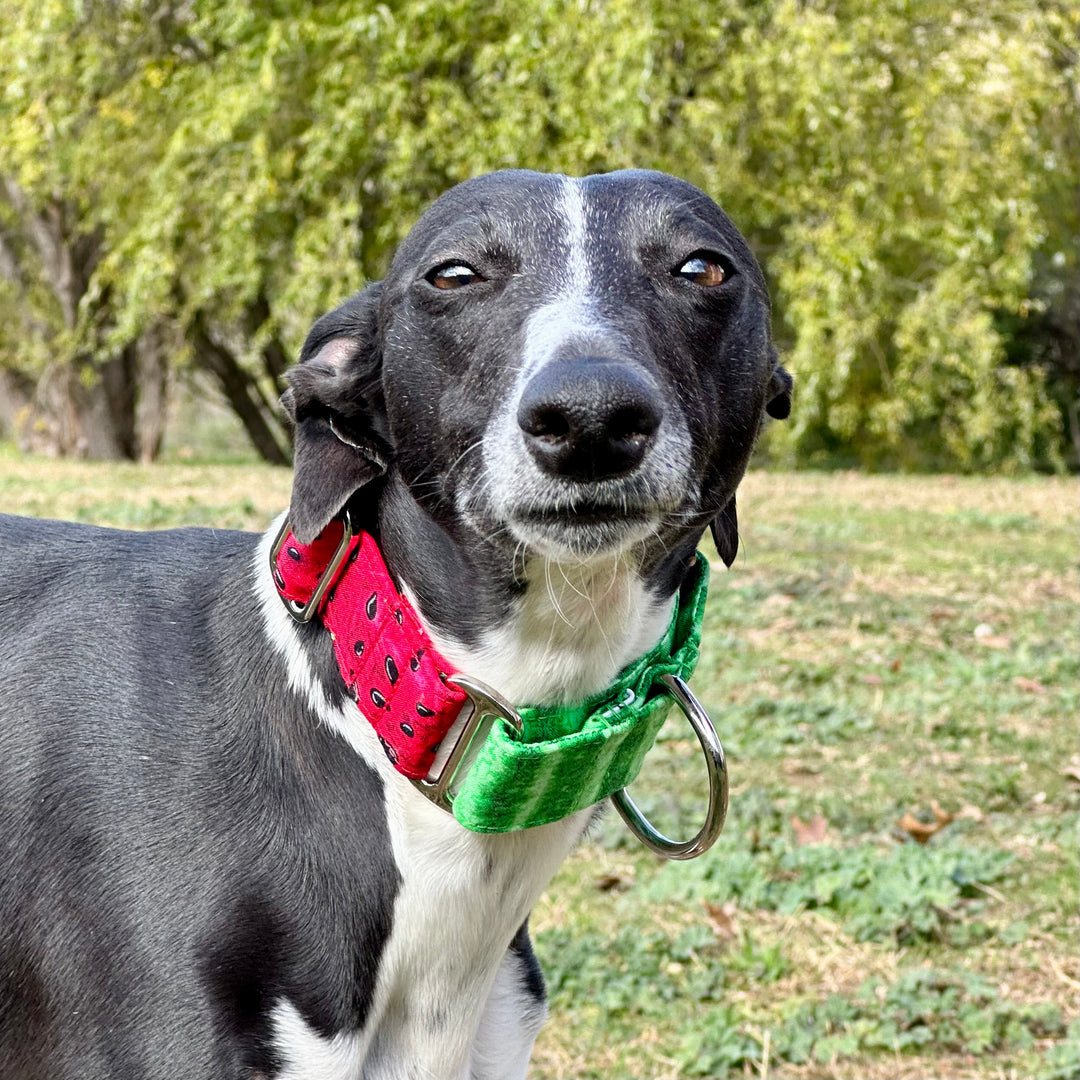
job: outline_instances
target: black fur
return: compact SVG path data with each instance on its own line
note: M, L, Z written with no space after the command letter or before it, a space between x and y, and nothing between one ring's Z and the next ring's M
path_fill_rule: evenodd
M381 779L348 747L302 709L265 640L250 583L256 537L218 530L136 534L0 516L0 866L0 1078L103 1078L154 1076L248 1077L252 1067L273 1075L265 1005L284 992L317 1030L328 1032L361 1024L369 1006L399 877L387 841ZM356 901L342 909L340 895Z

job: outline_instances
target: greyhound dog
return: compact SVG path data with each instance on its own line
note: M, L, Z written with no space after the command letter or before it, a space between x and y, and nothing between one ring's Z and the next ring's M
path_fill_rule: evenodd
M737 553L735 493L766 415L787 416L792 382L775 357L764 278L745 240L717 205L690 184L657 172L629 171L576 179L514 170L470 179L437 199L401 244L386 275L313 325L283 401L296 431L292 506L264 536L197 528L143 534L3 516L0 528L0 1077L12 1080L522 1078L545 1011L543 980L527 935L528 912L614 782L592 766L616 744L606 732L585 743L624 702L585 712L643 658L665 650L706 528L727 565ZM519 765L481 791L477 822L462 824L465 793L436 782L448 771L467 786L498 739L513 751L528 707L545 713L548 735L575 763L553 783ZM462 752L464 717L485 714L489 727Z

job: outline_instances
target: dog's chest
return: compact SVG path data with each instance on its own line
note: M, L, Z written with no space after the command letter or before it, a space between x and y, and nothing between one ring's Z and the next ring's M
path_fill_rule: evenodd
M370 725L351 702L333 708L291 640L292 630L276 596L267 596L264 611L271 636L286 659L291 682L339 735L378 772L384 783L387 830L401 882L393 907L392 929L379 960L373 1006L363 1029L325 1038L310 1029L290 1001L279 1001L274 1016L278 1052L290 1066L282 1076L330 1078L396 1076L394 1062L413 1062L420 1075L455 1076L468 1067L477 1042L491 1041L484 1019L501 1012L491 1007L492 988L503 999L521 990L520 980L505 968L509 942L587 823L589 810L544 827L489 836L466 831L449 815L423 798L391 767ZM663 631L669 612L654 602L636 576L620 565L575 569L542 566L509 621L488 631L478 646L468 647L434 630L434 645L456 668L492 685L510 700L529 703L583 698L603 688L627 662L652 646ZM519 1035L525 1055L535 1032L526 1029ZM528 1012L529 1002L521 995L511 1012ZM514 1033L501 1033L510 1060ZM319 1071L299 1067L304 1062L319 1062Z
M476 647L466 647L436 629L432 634L441 652L464 671L488 683L507 699L518 704L558 704L582 700L604 689L627 663L651 649L666 628L673 602L657 603L641 578L624 559L613 559L577 565L537 560L529 567L527 587L506 621L485 631Z

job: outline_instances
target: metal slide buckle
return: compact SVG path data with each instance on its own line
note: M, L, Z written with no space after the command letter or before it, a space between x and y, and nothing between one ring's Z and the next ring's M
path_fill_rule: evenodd
M298 623L307 623L314 617L325 595L336 579L340 568L348 554L350 543L355 535L350 513L346 510L339 516L343 526L342 537L332 557L309 600L305 603L281 597L287 611ZM291 517L287 515L272 546L269 559L271 569L275 582L280 581L277 560L291 530Z
M728 781L724 751L711 720L684 680L673 674L666 674L660 677L667 690L682 710L698 738L705 756L709 780L709 799L704 826L692 839L681 842L671 840L653 827L634 803L625 788L613 793L611 799L627 826L647 848L668 859L687 860L701 855L712 846L722 831L728 806Z
M458 773L463 773L471 766L479 752L496 717L509 721L520 734L523 728L522 719L512 705L486 684L462 675L447 676L446 681L464 691L470 699L472 710L451 752L435 779L413 779L412 783L425 797L448 812L452 812L453 785Z

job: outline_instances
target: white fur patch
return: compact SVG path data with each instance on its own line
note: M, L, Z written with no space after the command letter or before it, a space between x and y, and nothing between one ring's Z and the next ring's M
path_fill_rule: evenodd
M363 1057L363 1038L356 1034L342 1033L330 1038L322 1037L308 1025L292 1003L283 998L274 1007L271 1014L274 1044L285 1064L277 1080L359 1080Z
M287 515L287 510L275 519L257 547L254 571L256 591L261 604L264 626L272 644L284 657L287 676L293 689L320 717L330 712L329 702L312 671L299 637L295 620L288 613L275 588L270 569L269 557L276 537Z
M296 627L276 593L267 562L276 524L261 542L255 568L256 587L269 640L283 659L291 686L318 719L343 738L383 778L390 842L403 881L394 903L392 932L383 950L372 1007L364 1029L325 1039L312 1030L289 1002L279 1002L274 1010L275 1045L290 1065L287 1077L332 1080L363 1076L364 1080L412 1077L464 1078L484 1016L503 1017L505 1010L487 1003L510 941L587 823L590 811L528 831L489 836L470 832L418 793L389 763L369 723L351 702L334 709L319 686L302 649ZM524 1023L517 1039L503 1045L507 1061L526 1062L535 1034L532 1024ZM458 666L486 682L496 673L493 667L465 653ZM523 1070L495 1072L492 1076L524 1076ZM310 1062L311 1072L298 1071L305 1060Z
M473 1045L469 1076L491 1080L512 1080L526 1074L532 1047L546 1019L547 1007L531 996L525 988L523 966L520 957L509 951L500 966Z
M487 683L516 704L560 704L584 699L604 689L626 665L655 646L670 619L674 598L659 602L645 588L629 555L619 555L580 561L557 561L537 556L526 563L526 589L511 618L485 632L479 648L469 648L435 631L433 639L440 653L465 672Z

